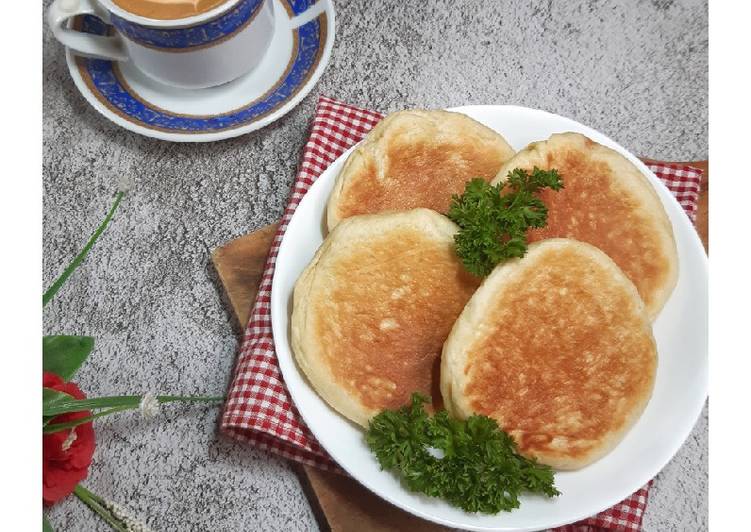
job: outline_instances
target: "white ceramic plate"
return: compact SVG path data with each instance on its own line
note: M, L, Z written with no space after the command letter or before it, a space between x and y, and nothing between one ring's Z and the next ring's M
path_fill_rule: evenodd
M555 132L576 131L616 150L632 161L654 184L673 225L680 262L680 274L676 288L654 325L659 357L654 393L643 415L621 443L606 457L580 471L556 473L556 485L563 494L555 499L524 495L519 510L495 515L470 514L438 500L407 492L392 473L382 471L365 443L362 430L336 413L314 391L296 365L289 343L289 321L294 283L323 240L325 205L337 174L350 151L345 153L324 172L302 200L290 223L280 248L272 290L271 307L274 341L284 380L301 415L320 443L347 472L376 494L408 512L443 525L473 530L524 531L546 529L589 517L623 500L656 475L674 455L688 436L704 404L707 392L707 258L693 226L674 197L638 159L612 140L592 129L569 119L542 111L513 106L468 106L451 110L463 112L502 134L517 151L530 142L547 138Z

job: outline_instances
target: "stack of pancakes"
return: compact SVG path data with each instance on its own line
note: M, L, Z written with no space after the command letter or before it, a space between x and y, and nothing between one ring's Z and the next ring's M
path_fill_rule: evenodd
M295 286L291 333L296 360L317 392L342 415L365 427L375 413L407 404L413 391L432 396L434 409L445 407L453 416L488 415L513 437L522 453L559 469L575 469L591 463L612 449L640 416L651 396L658 359L651 324L668 298L677 280L677 253L670 222L652 185L632 163L616 152L577 133L556 134L515 154L501 135L462 114L442 111L403 111L385 118L350 155L338 177L326 209L329 234ZM495 184L515 168L532 169L559 169L565 188L558 192L545 190L541 196L549 211L547 227L530 231L527 256L502 263L484 280L467 273L455 253L453 239L458 227L445 216L453 194L462 194L466 182L477 176Z

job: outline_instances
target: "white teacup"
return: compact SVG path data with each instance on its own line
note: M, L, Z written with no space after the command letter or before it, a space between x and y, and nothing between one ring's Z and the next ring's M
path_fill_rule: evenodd
M206 88L229 82L252 70L260 63L273 36L275 12L272 0L229 0L204 13L186 18L171 20L150 19L125 11L110 0L55 0L48 12L48 21L56 38L75 54L117 61L129 61L149 76L165 84L188 89ZM77 31L68 24L69 19L79 15L94 15L115 28L114 35L106 37ZM297 18L307 18L314 12L322 11L326 1L319 1Z

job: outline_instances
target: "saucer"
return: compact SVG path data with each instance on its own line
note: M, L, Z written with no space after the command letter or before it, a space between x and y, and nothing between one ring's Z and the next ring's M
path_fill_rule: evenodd
M80 92L96 110L115 123L129 130L149 137L176 142L207 142L236 137L266 126L286 114L308 94L322 74L329 60L334 40L334 3L326 0L323 11L309 21L305 16L293 20L296 15L317 8L305 0L273 0L275 16L274 36L262 61L253 71L229 83L215 87L193 90L176 88L153 80L128 62L122 63L76 56L69 49L66 53L69 71ZM103 35L112 32L112 28L93 16L83 15L70 21L76 30Z

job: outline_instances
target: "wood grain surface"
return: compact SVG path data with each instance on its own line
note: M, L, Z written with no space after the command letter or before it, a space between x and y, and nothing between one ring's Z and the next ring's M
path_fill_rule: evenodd
M417 518L391 505L370 492L351 478L305 466L295 466L322 529L334 531L383 532L395 530L407 530L415 532L433 532L450 530ZM278 224L275 223L231 241L212 252L212 259L235 316L242 325L247 323L250 310L253 305L269 248ZM678 162L704 170L696 224L697 231L706 249L708 249L708 161ZM645 162L657 162L645 158Z

